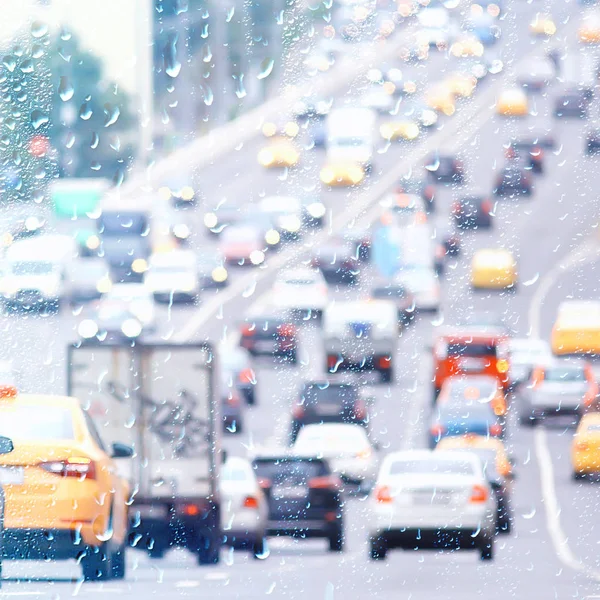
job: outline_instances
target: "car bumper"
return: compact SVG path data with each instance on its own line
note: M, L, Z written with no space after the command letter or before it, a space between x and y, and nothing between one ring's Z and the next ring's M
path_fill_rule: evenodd
M378 530L371 534L371 539L383 539L388 548L417 549L462 548L474 548L480 545L483 539L490 539L494 533L490 530L465 527L411 528L394 528Z
M183 303L192 302L196 300L197 295L197 291L178 291L174 290L172 291L154 291L153 296L155 301L161 303Z
M589 474L600 473L600 451L596 450L590 451L577 451L573 453L572 460L573 472L580 474Z
M286 536L308 538L313 538L328 537L335 534L336 530L341 526L341 520L337 519L331 521L319 520L269 520L267 526L267 535L272 536Z
M4 529L2 553L3 557L10 559L55 560L65 560L75 558L89 546L98 546L102 543L93 534L84 536L83 528L80 533L74 529L26 529Z

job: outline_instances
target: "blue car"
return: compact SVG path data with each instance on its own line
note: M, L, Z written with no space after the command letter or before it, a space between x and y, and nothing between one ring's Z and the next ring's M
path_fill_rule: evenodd
M429 447L433 449L441 439L445 437L472 434L502 438L504 437L504 419L495 414L490 402L472 401L464 400L457 402L449 401L435 406L429 432Z

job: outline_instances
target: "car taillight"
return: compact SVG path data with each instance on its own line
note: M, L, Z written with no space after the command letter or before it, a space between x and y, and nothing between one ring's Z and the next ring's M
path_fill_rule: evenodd
M492 399L491 404L493 411L496 416L503 416L506 412L506 403L503 397L496 396Z
M280 336L287 337L294 337L296 334L296 328L294 325L290 324L283 324L278 326L277 331Z
M254 333L255 329L255 325L245 325L241 327L241 335L244 336L252 336Z
M503 374L509 371L509 364L508 360L504 359L501 359L496 361L496 369L498 373Z
M374 495L378 503L390 503L394 500L391 493L391 489L387 486L383 485L384 486L377 486L374 491Z
M486 214L488 214L492 211L493 206L490 200L488 199L487 199L482 202L481 207L482 211Z
M540 368L535 368L532 374L532 386L531 384L532 389L536 389L537 388L541 385L544 380L545 376L545 374L544 370Z
M250 368L242 370L239 374L239 381L242 383L249 383L254 385L256 382L256 378L254 370Z
M365 448L365 449L359 451L355 454L355 458L366 459L370 458L372 454L372 450L369 448Z
M459 214L461 211L461 206L460 202L456 201L457 202L454 202L452 206L452 210L453 214Z
M575 450L580 451L585 451L589 450L589 444L583 441L576 441L574 447L575 445Z
M320 260L316 258L313 258L311 261L311 266L315 268L318 268L320 265Z
M303 405L297 404L292 408L292 414L294 418L299 419L303 417L305 413L305 408Z
M586 407L590 407L594 402L597 397L597 390L594 386L594 389L588 390L585 395L583 400L585 408Z
M272 485L272 481L268 478L259 478L258 481L259 486L263 489L266 489L271 487Z
M488 491L485 486L481 485L474 485L472 490L469 502L474 503L482 503L487 501L488 497Z
M327 363L328 369L334 369L338 362L338 356L336 355L329 354L327 357Z
M323 489L338 490L341 486L341 482L339 478L334 475L326 476L316 477L309 480L308 485L310 489Z
M391 356L380 356L377 361L377 364L378 368L387 370L391 368Z
M88 458L82 457L71 457L61 461L48 461L40 463L39 466L47 472L64 477L73 477L81 479L96 479L96 470L95 463Z
M355 404L355 417L360 420L361 420L365 419L367 414L366 407L364 401L360 400L358 400Z
M429 185L424 188L423 195L424 199L425 199L430 202L434 199L435 193L435 187L433 186L429 186Z
M513 158L515 158L516 154L514 148L510 147L506 150L505 156L510 159Z
M256 497L252 496L246 496L243 502L243 506L244 508L257 509L259 505L258 499Z
M238 396L234 393L230 392L227 397L226 402L231 406L237 406L240 404L240 400Z
M489 428L489 432L491 436L497 437L501 435L502 433L502 426L499 424L492 424Z
M444 433L446 429L443 425L439 424L435 424L431 426L430 431L431 435L437 438L441 437Z

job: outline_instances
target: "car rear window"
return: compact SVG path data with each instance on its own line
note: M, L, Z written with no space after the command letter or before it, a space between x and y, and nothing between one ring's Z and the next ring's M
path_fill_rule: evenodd
M318 477L329 475L329 470L325 462L321 460L286 458L272 458L267 459L256 459L253 464L257 477L268 479L275 485L285 482L290 482L297 485L302 485L307 483L311 479Z
M480 343L454 342L449 344L448 345L448 356L455 356L484 357L496 357L496 345L491 343Z
M554 367L544 370L544 380L550 382L584 382L586 379L584 369L579 367Z
M413 474L444 474L471 475L475 473L472 461L459 458L452 460L445 459L443 460L437 460L433 459L411 460L400 460L392 463L390 471L390 475Z
M350 385L311 384L304 387L301 394L304 401L311 404L341 404L350 401L354 401L357 396L357 391L355 387Z
M440 407L438 411L438 419L442 422L454 422L483 421L492 422L497 420L490 403L469 402L471 403L457 403L445 404Z
M480 380L480 379L472 381L468 378L465 379L457 379L456 381L452 381L450 387L449 399L463 400L470 395L471 398L488 398L493 394L497 387L496 381ZM474 394L469 395L472 390Z
M407 295L405 288L402 286L387 286L385 287L379 287L375 288L372 292L372 297L377 299L398 298L405 298Z
M0 406L0 435L5 436L17 441L27 441L36 442L52 440L69 440L74 439L74 431L71 411L54 407L37 406Z

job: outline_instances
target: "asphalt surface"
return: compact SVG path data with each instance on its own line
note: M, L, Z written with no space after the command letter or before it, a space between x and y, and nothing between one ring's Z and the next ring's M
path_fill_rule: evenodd
M571 481L569 455L573 430L558 422L535 431L521 428L512 418L507 446L517 460L512 507L515 521L512 534L498 537L494 562L482 564L474 552L416 553L394 551L383 564L368 561L364 502L360 497L346 500L346 550L341 556L327 553L324 541L270 540L268 557L257 561L243 552L223 552L220 565L200 569L186 552L175 549L163 559L151 562L144 554L130 551L128 581L81 584L76 564L5 562L2 595L28 595L41 598L88 597L114 595L129 599L143 596L221 598L378 598L421 599L600 598L600 531L598 483ZM529 199L498 199L494 228L463 234L463 256L448 261L444 279L441 315L423 316L402 335L398 349L396 382L390 386L377 385L371 433L385 451L425 446L431 396L431 358L427 348L440 324L450 324L476 311L498 312L520 337L532 332L548 339L558 304L565 298L598 298L598 283L595 275L600 253L596 180L599 159L583 156L583 133L590 123L555 120L556 151L547 153L546 173L535 180L535 194ZM439 188L437 222L447 220L452 199L464 190L479 189L490 192L496 171L503 165L503 144L514 134L550 115L556 86L535 98L535 114L522 121L499 118L492 111L497 89L516 63L541 46L527 35L527 25L540 3L508 2L504 38L493 52L502 56L507 71L486 82L439 131L414 144L394 145L378 154L373 176L355 191L322 191L317 179L322 153L314 150L304 166L287 174L261 171L255 161L260 142L246 144L227 161L197 173L207 195L250 197L303 190L322 194L333 216L332 230L357 212L357 226L368 222L378 211L367 209L404 168L422 169L422 155L431 147L462 151L469 180L462 188ZM266 360L256 361L258 405L246 411L243 433L226 436L225 445L232 453L245 454L248 447L287 442L290 404L302 380L323 373L324 357L316 324L304 325L301 336L301 363L294 368ZM65 392L65 345L73 336L77 317L64 310L58 316L7 315L0 321L3 337L2 355L13 358L28 391ZM266 302L274 273L289 252L270 257L264 270L236 273L231 286L215 294L207 292L199 307L161 307L161 337L174 339L225 338L235 329L237 319L252 306ZM478 248L503 246L513 251L519 263L520 285L515 293L473 292L469 286L470 255ZM450 61L438 54L414 74L433 81L450 68ZM360 273L360 288L330 288L334 298L354 297L367 288L374 271L367 265ZM560 23L578 10L576 3L565 3L553 14ZM566 51L576 51L572 21L564 26ZM292 264L304 258L309 239L290 252ZM197 240L208 253L216 241L204 236ZM590 122L600 116L597 99ZM578 251L582 260L567 261Z

